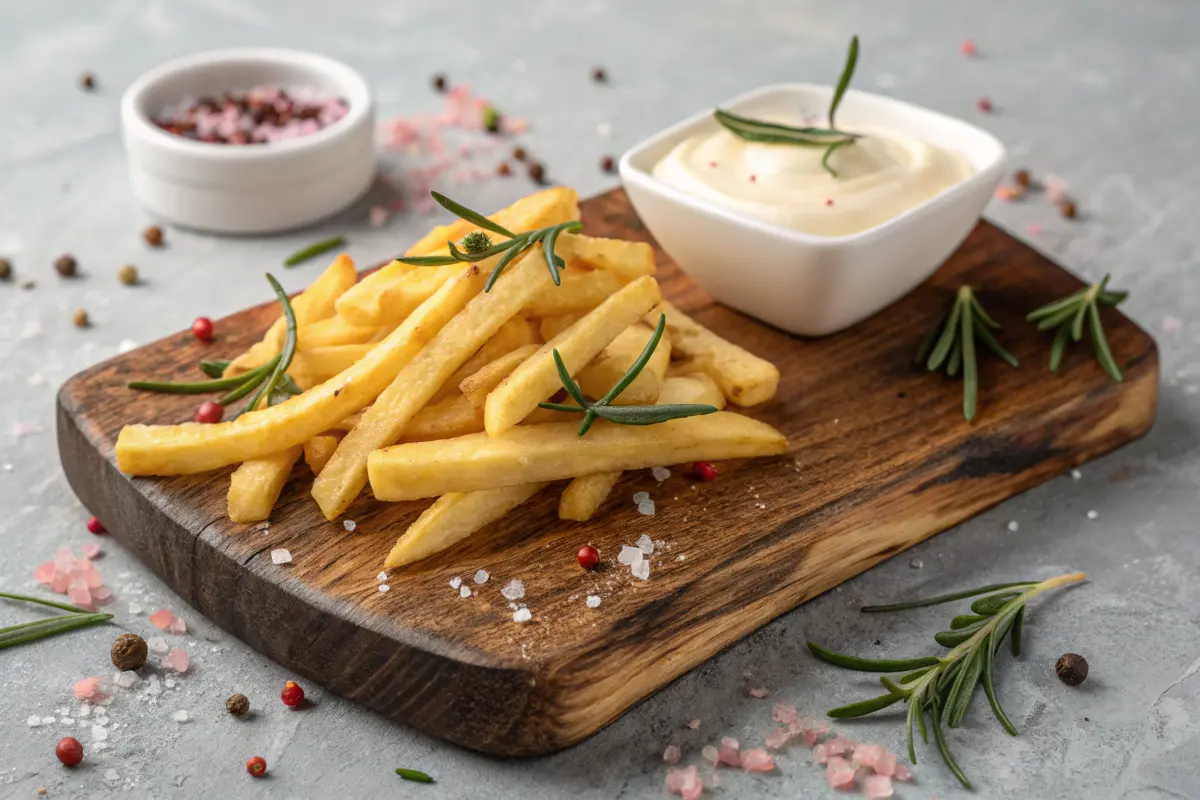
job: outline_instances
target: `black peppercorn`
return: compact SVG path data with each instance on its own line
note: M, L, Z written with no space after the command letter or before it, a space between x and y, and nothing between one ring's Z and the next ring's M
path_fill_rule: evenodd
M611 174L615 169L615 161L612 156L606 155L601 160L600 164L601 170L605 173Z
M1055 665L1055 672L1060 679L1068 685L1075 686L1080 684L1086 679L1089 670L1087 661L1083 656L1073 653L1066 653L1059 658Z
M94 90L96 84L94 75L90 72L86 72L81 75L79 80L81 88L86 91L90 91Z
M1014 174L1014 181L1019 187L1028 188L1032 185L1032 178L1030 172L1025 169L1017 169Z
M432 83L433 87L437 92L442 93L446 91L448 86L447 77L443 74L439 73L433 76Z
M540 185L544 185L546 181L545 174L545 168L541 163L534 161L528 164L528 175L534 182Z
M12 267L10 262L6 259L0 258L0 280L9 280L12 275Z
M148 245L155 247L160 247L163 243L164 237L162 228L156 225L153 225L146 228L142 234L143 238Z
M1077 208L1075 203L1070 200L1063 200L1059 206L1060 213L1064 218L1073 219L1077 217Z
M70 254L64 254L57 259L54 263L55 270L63 277L73 277L77 275L77 262Z
M511 169L510 165L506 162L501 162L497 167L497 175L503 177L507 177L511 175Z
M525 147L513 147L513 157L518 161L524 161L529 154L525 152Z

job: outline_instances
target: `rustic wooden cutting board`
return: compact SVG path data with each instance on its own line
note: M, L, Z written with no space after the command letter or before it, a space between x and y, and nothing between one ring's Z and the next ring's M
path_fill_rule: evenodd
M715 304L658 251L663 295L709 327L779 365L783 378L776 400L749 412L785 431L792 446L788 457L722 464L719 481L699 484L682 467L660 485L645 471L624 477L591 523L567 523L556 519L557 491L548 489L507 518L450 550L389 575L390 593L379 592L377 575L390 546L426 503L385 504L361 497L345 516L358 524L354 533L324 520L310 496L308 468L298 466L267 527L232 524L224 516L229 473L162 479L130 479L117 471L112 448L121 425L132 422L167 423L190 419L197 399L131 392L123 384L133 378L197 379L196 360L236 354L258 339L278 310L272 302L218 322L219 339L207 347L181 332L72 377L58 395L58 442L66 476L86 507L197 610L275 661L345 697L432 734L470 748L497 754L542 754L579 742L661 687L784 612L912 545L1053 476L1142 435L1154 421L1159 366L1153 339L1120 313L1105 310L1103 319L1126 382L1111 384L1085 343L1072 348L1058 377L1046 370L1049 338L1022 321L1025 312L1079 288L1081 281L988 223L982 223L934 278L881 314L841 334L818 340L796 339ZM1001 340L1023 362L1020 371L981 355L980 411L973 425L961 416L961 383L913 367L917 345L964 280L980 288L986 308L1002 323ZM583 203L585 227L592 234L651 241L622 191L617 190ZM644 583L614 562L618 549L644 533L661 542ZM523 580L533 622L516 624L499 589L512 578ZM605 568L589 574L575 564L575 551L585 542L599 547ZM644 489L656 500L656 516L639 516L631 497ZM290 549L295 563L277 567L268 554L280 546ZM448 583L456 575L478 593L464 600ZM480 568L492 575L482 586L471 579ZM602 597L600 608L585 607L588 593Z

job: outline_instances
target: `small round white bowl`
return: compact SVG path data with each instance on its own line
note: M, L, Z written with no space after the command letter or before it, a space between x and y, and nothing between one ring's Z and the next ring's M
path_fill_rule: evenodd
M374 102L364 77L344 64L314 53L280 49L251 48L214 51L181 58L156 67L133 82L121 100L121 122L134 194L151 214L180 226L218 233L259 234L287 230L310 224L344 209L367 191L375 175ZM302 137L258 145L232 145L194 141L159 129L151 118L184 99L249 89L266 84L286 89L293 86L310 87L342 97L348 103L348 114L330 126Z

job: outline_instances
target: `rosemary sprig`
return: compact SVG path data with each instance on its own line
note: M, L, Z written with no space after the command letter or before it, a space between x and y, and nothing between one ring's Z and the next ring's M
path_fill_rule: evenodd
M741 116L719 109L714 110L714 119L735 135L744 140L762 143L817 147L825 147L826 151L821 161L822 166L834 179L839 175L829 162L832 154L841 147L853 143L860 135L838 130L834 122L836 112L850 83L857 64L859 48L858 36L854 35L851 40L845 63L832 97L827 116L827 128L790 126L778 123L772 123Z
M1091 337L1097 360L1114 382L1123 382L1123 375L1111 351L1101 322L1099 310L1101 306L1116 307L1128 297L1128 292L1108 290L1107 286L1110 276L1106 274L1100 282L1080 290L1069 296L1041 307L1027 315L1028 321L1037 323L1038 330L1044 331L1059 327L1050 350L1050 370L1055 373L1061 364L1068 338L1078 342L1083 338L1085 321Z
M431 784L435 782L433 778L428 774L418 770L405 768L396 768L395 773L407 781Z
M288 267L294 266L345 244L346 240L344 236L338 235L314 243L304 247L286 258L283 263Z
M973 615L955 616L950 629L934 636L938 643L951 648L945 655L906 659L863 659L834 652L808 641L807 645L815 657L832 664L854 670L882 673L906 673L894 679L882 675L880 680L887 694L830 710L827 715L838 719L860 717L904 701L909 705L906 720L906 738L909 760L916 765L913 727L919 731L922 741L928 745L928 729L931 725L936 747L950 770L967 789L972 787L946 743L943 727L958 728L967 714L975 689L981 681L993 714L1008 733L1014 736L1018 733L1001 706L994 687L994 656L1006 637L1011 635L1014 655L1019 655L1024 613L1027 602L1048 591L1085 580L1083 572L1062 575L1039 583L1025 582L995 585L912 602L862 608L863 612L883 612L939 604L982 594L987 595L972 603Z
M580 413L584 415L578 434L584 436L598 417L621 425L652 425L674 419L714 413L719 410L714 406L703 404L638 405L632 406L610 406L611 402L631 384L650 359L661 339L666 325L666 314L661 314L654 333L637 359L619 381L597 402L589 402L569 373L557 349L553 349L553 356L560 379L567 392L578 405L571 405L548 402L539 403L539 407L551 410L572 413Z
M33 603L65 610L71 613L8 626L0 629L0 649L27 643L109 620L114 615L105 613L94 613L73 605L30 596L0 592L0 598Z
M944 365L948 376L955 377L961 368L963 375L963 411L965 419L971 422L976 412L978 388L978 371L976 359L976 337L994 354L1014 368L1018 366L1017 360L999 344L990 329L1001 327L987 313L975 296L972 286L964 285L959 288L952 308L925 338L915 358L917 364L924 363L929 371L937 370Z
M297 341L297 325L294 310L286 293L276 279L268 273L266 277L280 303L286 323L285 341L281 353L260 366L243 374L226 378L221 376L230 362L226 360L199 361L200 370L214 379L207 381L183 382L133 381L126 384L128 388L159 393L178 394L202 394L214 392L227 392L215 401L222 406L227 406L254 392L253 397L242 412L255 409L265 397L267 406L277 404L302 391L286 372L296 351Z
M477 212L470 209L437 192L430 192L435 201L460 218L483 229L509 238L494 245L486 234L475 232L464 237L462 250L453 242L447 242L451 255L442 256L398 257L394 260L401 263L418 266L440 266L463 262L478 262L497 255L503 254L487 280L484 291L488 292L505 268L518 256L540 242L544 245L543 250L547 266L555 285L562 285L559 270L565 267L565 261L554 252L555 241L562 232L577 232L582 230L582 224L579 220L567 222L520 234L514 233Z

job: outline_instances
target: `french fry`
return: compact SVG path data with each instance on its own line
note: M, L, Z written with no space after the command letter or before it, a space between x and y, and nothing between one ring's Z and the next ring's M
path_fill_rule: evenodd
M488 216L490 220L515 233L521 233L579 219L578 198L576 191L565 187L553 187L522 198L510 206ZM469 233L481 229L465 220L457 219L450 224L436 227L408 250L405 256L423 256L448 253L447 241L459 241Z
M539 324L539 332L543 341L549 341L574 323L586 313L586 311L577 311L558 314L542 318Z
M379 329L372 326L355 326L337 315L298 329L297 342L299 350L310 350L316 348L368 343L373 339Z
M370 454L367 472L376 498L386 501L398 501L562 479L599 472L636 469L689 462L776 455L787 451L787 439L767 424L730 412L719 412L646 426L623 426L600 421L583 437L578 436L579 420L514 428L500 438L478 433L446 441L400 444Z
M303 454L305 461L314 475L318 475L332 455L342 437L335 434L324 434L313 437L303 444Z
M621 379L638 358L655 332L646 325L639 323L627 328L602 350L598 356L575 376L584 394L596 398L601 397ZM648 405L657 401L670 357L670 344L669 335L665 330L663 336L646 365L627 388L611 402L615 405Z
M493 337L483 344L475 354L447 380L431 400L435 402L460 393L460 384L490 363L512 351L533 344L542 344L534 322L522 316L515 316L503 325Z
M298 329L333 316L335 301L348 289L354 285L357 275L354 263L346 254L337 257L308 288L291 300ZM223 373L224 377L233 377L262 365L281 352L286 336L286 321L282 314L267 331L262 340L231 361Z
M350 344L336 346L316 348L310 350L297 352L293 358L293 368L289 368L289 372L300 383L296 373L306 374L311 382L310 387L301 383L302 388L310 388L327 380L347 369L367 354L375 346L371 344Z
M648 243L605 238L599 238L573 233L564 233L557 238L555 250L569 265L578 262L596 269L602 269L627 280L647 275L654 275L656 269L652 247Z
M302 452L302 446L292 446L280 452L244 462L232 473L227 500L228 515L231 521L245 523L267 520L292 469Z
M382 302L383 290L399 282L408 274L420 268L394 261L365 276L338 298L336 305L339 316L348 320L352 319L343 314L343 310L357 311L363 309L362 319L378 318L382 316L380 306Z
M456 438L460 436L483 431L483 418L482 409L473 405L460 393L438 402L427 405L415 414L404 430L400 442L414 442Z
M477 264L466 267L461 275L443 286L383 341L349 369L326 382L280 404L243 414L233 421L211 424L185 423L178 425L126 425L120 432L115 449L119 468L128 475L170 475L193 474L281 452L339 425L347 417L372 403L442 327L478 294L487 277Z
M557 349L568 371L574 376L622 331L642 316L660 301L660 291L654 279L647 276L634 281L543 346L532 356L514 370L487 398L485 405L485 428L490 436L499 436L517 424L563 386L551 352Z
M414 267L403 273L394 273L390 282L377 281L371 293L360 292L341 296L336 307L337 314L352 324L360 326L380 326L399 323L444 283L462 271L461 265L453 264L442 266Z
M398 440L413 417L456 370L530 300L550 280L539 243L504 271L489 293L480 293L430 339L428 344L396 377L342 442L330 461L314 483L312 493L325 516L332 520L342 513L358 495L367 482L366 461L371 452ZM492 258L479 263L478 288L482 290Z
M589 311L620 290L625 282L613 273L601 270L584 270L568 268L561 273L561 286L550 285L537 296L529 305L526 313L536 317L544 317L573 312Z
M395 568L415 562L454 545L526 501L544 487L544 482L466 493L451 493L443 495L418 518L398 540L386 559L385 568Z
M694 321L669 303L664 302L661 310L667 315L667 329L672 336L672 349L692 360L716 381L730 402L740 406L753 406L769 401L776 393L780 377L778 369L772 364L723 339ZM652 315L657 323L657 312L647 317L650 323Z
M482 410L485 404L487 395L494 389L520 364L539 350L539 344L530 344L505 354L487 364L460 382L458 388L471 405Z
M362 412L358 411L339 421L331 425L328 429L328 433L344 434L350 431L361 420Z
M566 520L585 521L592 517L616 484L622 473L617 470L581 476L571 480L560 497L559 517ZM727 400L714 381L703 372L693 376L669 377L664 379L658 403L663 405L678 404L709 404L723 409Z

